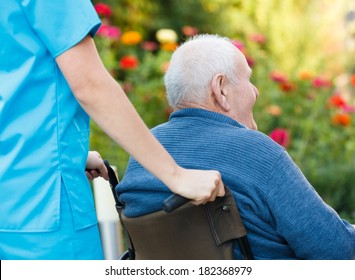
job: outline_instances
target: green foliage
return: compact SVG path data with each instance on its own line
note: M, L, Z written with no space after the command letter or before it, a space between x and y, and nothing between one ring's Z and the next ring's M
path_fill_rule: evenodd
M339 15L345 14L344 1L336 4L329 0L302 1L288 0L257 0L253 1L231 0L188 0L184 1L172 0L142 1L138 0L102 1L111 5L112 15L102 19L105 24L118 26L122 32L129 31L137 31L143 37L132 44L126 44L122 38L110 38L96 35L95 41L101 57L108 70L120 84L147 125L151 127L167 121L170 109L165 98L165 89L163 83L163 75L175 43L180 43L190 36L183 28L187 26L197 28L200 33L217 33L237 40L244 45L242 49L252 66L253 70L252 81L261 92L254 110L254 115L260 131L269 134L278 128L287 133L288 143L283 143L294 160L325 201L333 207L345 218L355 224L355 165L354 88L351 84L347 69L354 69L354 62L345 59L348 54L340 43L345 35L338 29L343 22ZM128 159L127 153L104 134L96 124L92 122L91 148L100 151L102 156L118 167L119 175L123 175ZM170 28L176 32L178 40L165 47L157 41L156 32L162 28ZM121 63L126 55L134 56L137 63L128 67ZM157 49L146 50L142 46L144 41L152 41L157 44ZM345 100L343 104L336 103L332 98L339 95Z

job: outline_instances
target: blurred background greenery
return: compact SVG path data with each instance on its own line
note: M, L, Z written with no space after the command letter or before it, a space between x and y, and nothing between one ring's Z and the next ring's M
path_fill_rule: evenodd
M163 76L172 52L178 44L198 33L213 33L232 38L235 44L246 56L253 71L252 81L261 92L253 114L260 130L285 147L303 172L325 201L337 210L343 218L355 223L355 102L355 0L252 0L158 0L152 1L130 0L93 1L103 23L95 39L101 57L106 67L122 87L148 126L152 127L166 121L171 111L165 99ZM99 151L102 156L118 167L119 177L123 176L128 158L127 153L110 139L92 122L91 149Z

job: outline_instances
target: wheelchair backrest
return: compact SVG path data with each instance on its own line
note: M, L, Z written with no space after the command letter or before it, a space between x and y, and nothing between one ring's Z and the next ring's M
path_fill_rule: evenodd
M182 206L171 213L167 213L163 210L139 217L131 218L125 216L122 210L120 212L121 223L129 236L132 248L135 254L135 259L140 260L191 260L216 259L221 260L234 259L233 246L235 241L241 246L249 245L246 238L246 231L244 227L234 198L230 190L226 187L226 195L223 197L219 197L213 202L198 206L188 203ZM245 248L241 248L242 254L245 253Z

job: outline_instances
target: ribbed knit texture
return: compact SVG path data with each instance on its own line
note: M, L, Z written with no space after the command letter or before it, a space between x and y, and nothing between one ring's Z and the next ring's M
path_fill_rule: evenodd
M213 169L221 172L223 181L232 191L237 202L243 222L247 230L253 253L257 259L355 259L355 229L345 221L341 220L334 210L324 203L288 155L286 151L267 136L257 131L250 130L227 116L200 109L190 108L174 112L167 123L160 125L153 129L153 133L178 163L183 167L197 169ZM159 180L131 158L124 177L117 188L121 199L125 204L125 215L134 217L161 210L162 201L171 194L170 190ZM237 247L234 254L240 259L240 254Z

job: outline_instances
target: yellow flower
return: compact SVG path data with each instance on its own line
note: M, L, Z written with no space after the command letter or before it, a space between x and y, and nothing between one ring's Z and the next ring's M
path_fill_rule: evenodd
M136 31L127 31L122 34L121 39L122 44L127 45L135 45L141 42L142 41L142 37L140 33Z
M156 36L157 40L162 44L169 43L176 43L177 41L177 35L175 31L171 29L161 29L157 31Z

